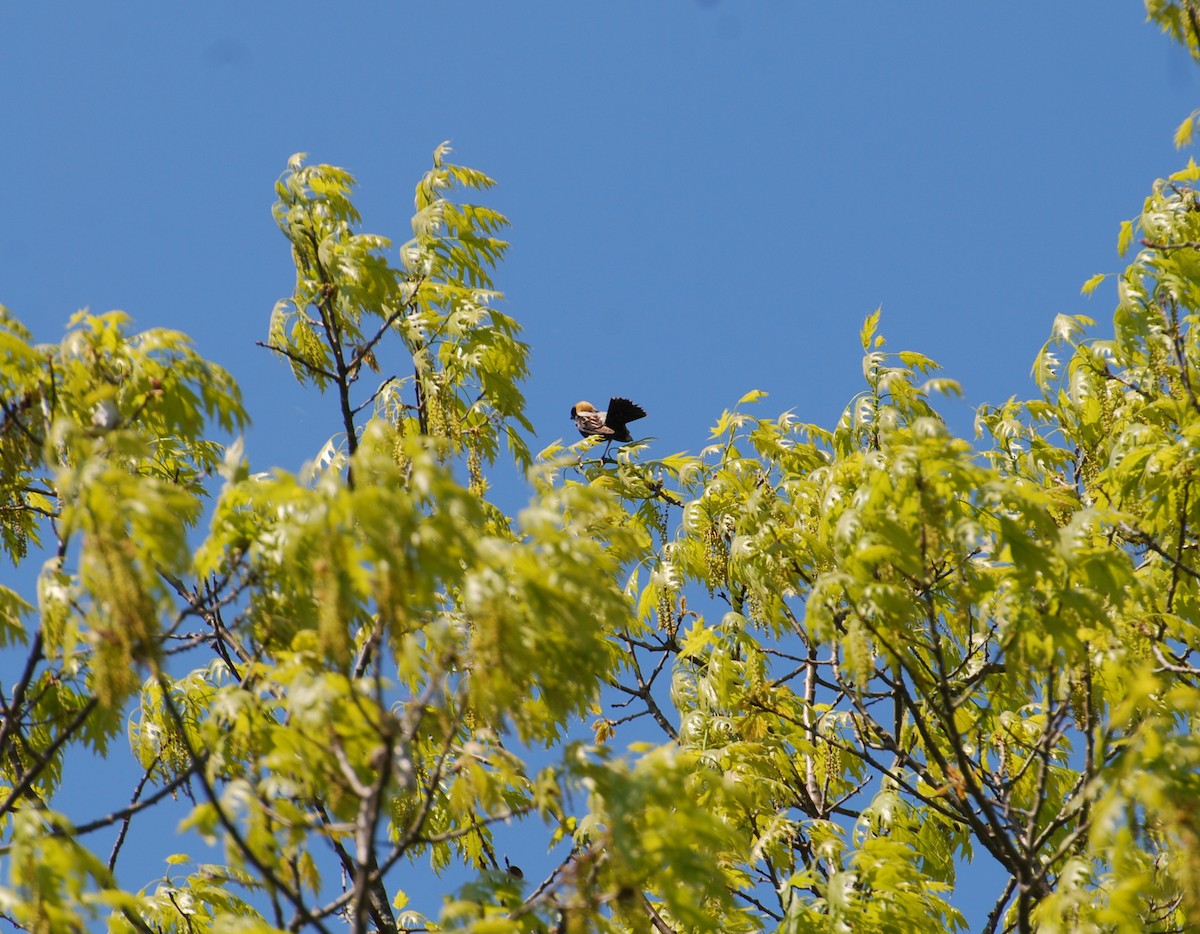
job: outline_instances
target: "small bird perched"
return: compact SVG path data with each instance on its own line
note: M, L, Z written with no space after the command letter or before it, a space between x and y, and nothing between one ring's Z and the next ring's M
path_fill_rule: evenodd
M607 411L599 411L589 402L581 401L571 408L570 415L580 433L585 437L598 436L606 439L608 443L601 458L602 462L606 460L609 447L613 442L624 443L630 442L632 438L627 427L628 423L644 417L646 413L640 406L623 397L612 397L610 401Z

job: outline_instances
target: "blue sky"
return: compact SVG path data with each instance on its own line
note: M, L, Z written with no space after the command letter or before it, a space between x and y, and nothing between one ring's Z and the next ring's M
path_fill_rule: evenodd
M365 230L406 240L414 186L437 143L450 138L458 161L490 173L501 185L487 200L512 218L512 254L495 278L533 351L526 395L539 447L574 435L566 414L575 400L625 394L643 404L656 455L701 448L720 412L753 387L770 392L757 410L771 416L787 409L830 428L861 382L857 336L863 318L880 304L890 348L925 351L964 385L966 401L945 404L953 428L969 433L972 405L1033 393L1028 369L1057 312L1091 313L1106 331L1115 297L1110 283L1085 300L1078 289L1091 274L1122 267L1114 249L1119 222L1136 214L1151 184L1186 161L1170 144L1174 128L1196 106L1197 80L1187 56L1146 24L1139 0L1063 0L1050 4L667 0L554 3L255 3L8 4L0 13L0 168L5 206L0 231L0 299L44 340L57 340L73 310L125 309L140 327L178 327L241 382L254 423L247 443L253 469L299 468L337 428L333 401L295 388L287 369L263 348L271 308L293 285L289 248L270 217L274 181L294 151L347 168L358 177ZM499 497L517 504L525 493L516 483Z
M242 382L254 420L248 448L255 468L299 465L334 431L332 403L292 389L285 368L253 341L265 339L270 307L291 288L289 249L270 218L273 183L293 151L348 168L358 177L365 229L406 240L414 185L438 142L452 139L456 158L500 180L491 201L513 219L511 256L496 278L534 351L527 395L539 446L572 434L566 413L573 401L621 392L643 402L657 455L701 447L718 414L752 387L768 390L763 415L793 408L805 419L830 425L861 383L856 336L863 317L881 303L890 347L925 351L963 383L968 401L948 408L967 432L970 404L1029 393L1028 368L1058 311L1111 314L1111 285L1085 301L1078 286L1094 272L1118 269L1114 246L1119 221L1136 213L1152 181L1180 165L1171 133L1195 103L1196 80L1184 54L1147 25L1138 0L1066 0L1024 12L1005 4L752 2L343 4L268 3L9 5L0 15L0 105L6 141L0 153L7 223L0 225L0 300L49 341L76 308L126 309L139 325L182 328Z

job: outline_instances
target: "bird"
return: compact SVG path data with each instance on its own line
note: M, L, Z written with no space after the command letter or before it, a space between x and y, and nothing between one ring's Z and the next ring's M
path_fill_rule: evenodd
M624 443L633 441L627 427L628 423L644 417L646 413L642 407L631 401L622 397L612 397L606 411L598 411L590 402L580 401L571 407L570 416L582 436L587 437L597 436L606 439L607 443L601 458L602 463L606 461L609 447L613 442Z

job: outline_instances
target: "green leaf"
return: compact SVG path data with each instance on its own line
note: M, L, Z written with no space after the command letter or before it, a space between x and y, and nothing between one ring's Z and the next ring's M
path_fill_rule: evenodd
M1183 148L1191 143L1197 114L1193 112L1179 125L1174 135L1174 144L1177 149Z
M1133 240L1134 226L1132 221L1127 220L1121 223L1118 239L1117 249L1120 256L1124 256L1127 252Z
M1095 324L1095 320L1083 315L1076 315L1058 314L1055 318L1052 329L1053 338L1059 341L1069 343L1078 339L1084 332L1085 328Z
M920 393L925 394L936 392L944 395L960 398L964 395L961 385L957 380L941 377L937 377L925 381L920 387Z
M1188 163L1185 168L1170 175L1170 181L1184 181L1188 182L1195 181L1200 178L1200 168L1193 157L1189 157Z
M897 356L905 366L919 371L925 373L940 369L939 365L930 358L923 354L911 351L899 351Z
M870 349L871 343L876 331L881 314L882 306L880 306L866 318L860 333L860 338L863 350L866 351Z
M0 649L13 643L25 641L25 633L22 618L33 611L33 607L16 592L0 584Z

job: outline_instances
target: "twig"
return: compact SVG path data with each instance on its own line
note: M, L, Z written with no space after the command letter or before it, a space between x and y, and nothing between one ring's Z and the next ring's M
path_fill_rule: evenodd
M655 929L662 934L677 934L665 921L659 914L644 892L642 894L642 899L645 908Z
M1185 564L1161 547L1152 537L1138 529L1123 522L1119 528L1133 543L1144 545L1152 551L1171 562L1180 571L1200 581L1200 572Z
M40 753L38 761L16 782L8 796L0 804L0 814L8 813L16 800L27 791L35 780L49 764L55 754L81 725L98 705L97 699L93 697L84 704L66 727L44 751Z
M284 348L276 346L268 342L256 341L256 345L273 351L281 354L313 373L318 374L327 379L332 381L336 381L337 376L329 371L291 352Z
M1148 248L1166 252L1182 249L1187 249L1200 250L1200 241L1187 241L1175 244L1160 243L1143 238L1141 241L1142 245Z
M366 400L353 409L352 414L356 415L366 408L373 404L378 397L389 384L398 381L398 377L392 375L383 380L375 392L370 395Z
M981 934L995 934L1005 907L1011 898L1016 884L1015 878L1010 876L1000 896L988 916L987 922Z

